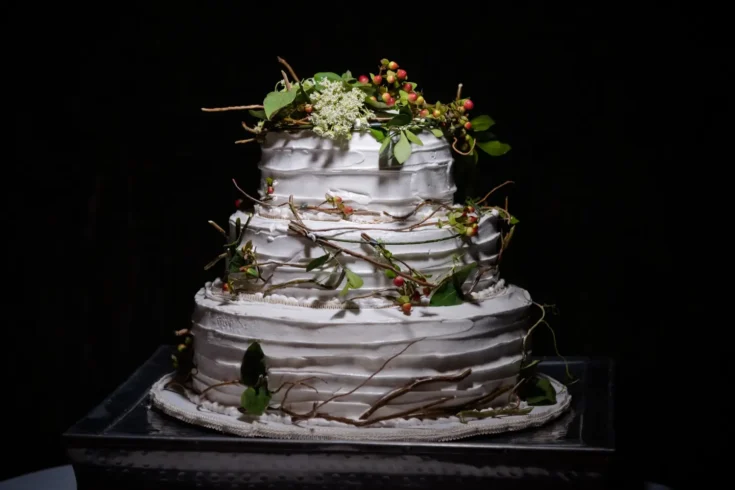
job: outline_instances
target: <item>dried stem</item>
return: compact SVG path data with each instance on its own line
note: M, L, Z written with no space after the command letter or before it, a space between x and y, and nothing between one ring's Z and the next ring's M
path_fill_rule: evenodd
M286 74L282 69L281 72L281 73L283 77L284 83L286 87L286 89L290 91L291 89L291 85Z
M455 136L452 144L452 148L458 153L465 156L472 154L473 151L475 146L475 139L472 139L472 143L470 148L468 152L463 152L459 150L456 146L456 144L458 140Z
M395 389L382 397L376 402L365 412L359 417L362 421L366 419L375 412L392 400L415 389L417 387L428 383L437 382L456 382L464 379L471 374L472 370L469 367L460 373L453 375L447 375L433 376L415 379L414 381L400 388Z
M288 71L291 76L295 81L296 83L300 83L300 80L292 68L283 58L279 57L277 57L278 62L282 64Z
M223 386L235 384L239 384L240 380L238 379L236 380L226 381L209 386L202 391L199 395L201 397L205 395L211 389Z
M236 106L217 108L202 108L201 110L205 112L217 112L230 111L243 110L258 109L262 109L265 107L262 105L247 105L245 106Z
M511 181L507 181L497 186L491 190L479 201L474 204L478 206L480 205L488 199L494 192L508 184L512 184L515 182Z
M173 333L177 336L181 336L186 335L189 333L189 329L181 329L176 331Z
M236 139L235 144L244 144L252 142L257 140L254 138L250 138L250 139L237 140Z
M239 191L249 199L252 201L265 206L270 206L269 204L263 201L257 199L251 196L239 187L235 179L233 178L232 180L234 185L238 191Z
M218 224L211 220L209 220L208 223L212 226L218 231L226 238L229 238L225 230L218 225Z
M315 241L321 245L337 250L339 250L346 254L366 261L380 268L390 270L394 273L415 282L420 285L432 288L436 287L436 285L414 277L396 269L391 266L377 261L363 254L357 253L330 242L323 238L317 236L309 229L293 221L289 222L289 229L303 236L310 238L313 236Z
M456 95L456 99L457 101L460 100L461 96L461 95L463 84L459 82Z
M256 130L248 126L245 122L241 122L243 128L247 131L254 134L259 134Z

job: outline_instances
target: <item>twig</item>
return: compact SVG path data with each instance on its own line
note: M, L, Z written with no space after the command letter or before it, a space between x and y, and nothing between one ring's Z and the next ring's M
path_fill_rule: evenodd
M245 122L241 122L242 125L245 130L251 133L255 134L259 134L256 130L248 126Z
M383 396L376 402L365 412L358 418L362 420L366 419L376 411L390 401L400 396L413 390L417 387L432 382L454 382L462 380L471 374L472 370L469 367L460 373L453 375L449 375L431 376L417 379L410 383L400 388L394 390Z
M315 241L320 244L336 250L340 250L346 254L366 261L380 268L390 270L394 273L424 286L432 288L436 287L436 285L417 278L396 269L389 265L377 261L367 256L350 250L330 242L323 238L317 236L308 228L304 227L292 220L289 224L289 229L303 236L310 238L313 236Z
M479 201L475 203L476 207L480 205L488 199L494 192L508 184L512 184L515 182L511 181L507 181L497 186L491 190Z
M237 140L236 139L235 144L244 144L249 143L255 141L255 138L251 138L249 139Z
M478 419L482 419L491 417L493 418L505 415L511 416L512 415L525 415L529 413L533 410L533 407L529 407L521 409L516 406L511 406L502 408L485 411L474 410L460 411L457 415L462 423L466 423L465 417L470 417Z
M270 393L273 395L279 392L286 385L302 384L307 381L314 379L321 381L326 384L329 384L323 379L315 376L311 376L294 382L285 382L274 391Z
M234 185L238 191L239 191L249 199L252 201L262 205L270 207L270 204L267 203L263 201L257 199L251 196L239 187L235 179L233 178L232 180Z
M423 338L418 338L408 343L405 347L385 361L378 370L377 370L351 390L345 393L340 394L336 394L324 401L314 406L314 407L308 414L297 414L293 412L285 412L294 417L301 418L312 418L317 414L317 410L332 401L350 395L363 386L384 369L390 361L402 354L418 341L423 340Z
M452 148L458 153L465 156L472 154L473 151L475 146L475 141L476 141L473 137L471 146L468 152L463 152L459 150L456 146L456 144L458 140L455 136L452 144Z
M460 100L461 96L461 95L463 84L459 82L456 95L456 99L457 101Z
M286 74L283 70L281 70L281 74L282 74L285 85L287 90L291 91L291 85Z
M294 79L296 83L300 83L300 80L292 68L283 58L279 57L277 57L277 59L281 64L285 66L288 71L293 79Z
M262 105L247 105L245 106L236 106L216 108L202 108L201 110L205 112L215 112L232 111L241 110L258 109L262 109L265 107Z
M218 224L211 220L209 220L208 223L221 233L224 237L229 239L229 238L225 230L218 225Z
M200 398L201 397L211 389L223 386L235 384L239 384L240 380L238 379L236 380L226 381L209 386L200 393L199 394Z

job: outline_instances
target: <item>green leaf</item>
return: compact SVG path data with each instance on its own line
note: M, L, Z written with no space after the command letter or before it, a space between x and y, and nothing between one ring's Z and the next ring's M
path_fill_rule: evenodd
M475 138L478 142L486 142L497 139L497 136L493 133L489 131L484 131L480 132L473 132L473 134Z
M246 274L257 278L259 275L258 271L254 268L251 267L246 270Z
M526 401L529 406L552 405L556 403L556 391L550 382L548 378L536 375L523 383L519 391L519 396Z
M250 109L249 112L251 115L257 118L262 119L266 119L266 115L264 110L256 110Z
M278 92L270 92L266 97L263 104L266 117L270 120L275 113L293 102L297 94L297 90L290 90L292 91Z
M510 224L513 225L514 225L520 222L519 221L516 217L512 216L511 216L510 220Z
M319 267L325 264L332 256L331 254L327 254L320 257L316 258L309 262L306 269L307 272Z
M482 142L478 141L475 145L487 153L492 156L499 156L503 155L508 152L511 148L511 146L505 143L503 143L497 140Z
M401 164L408 160L410 156L412 151L411 146L406 136L406 132L402 130L401 135L399 140L394 147L394 155L397 161Z
M385 270L385 274L390 280L398 276L392 270L386 269Z
M341 78L346 81L349 81L354 80L356 79L352 76L351 71L347 70L346 72L342 74Z
M411 123L412 117L404 112L400 112L402 113L397 114L387 122L387 126L403 126L407 125Z
M240 369L240 381L244 386L255 387L258 383L261 377L265 377L266 375L265 357L259 342L255 341L248 348L244 354Z
M262 415L267 408L271 398L271 394L266 390L261 389L257 391L252 387L248 387L241 395L241 406L245 413L252 415Z
M345 268L347 283L352 289L357 289L363 286L364 282L362 278L358 275L349 269Z
M488 129L496 123L487 115L481 115L470 120L472 126L472 130L478 132L484 131Z
M411 301L409 297L405 295L404 295L402 296L401 296L397 299L398 303L402 304L406 303L410 303L410 301Z
M440 129L436 128L432 128L431 131L437 138L441 138L444 137L444 134Z
M462 284L466 281L472 271L477 267L477 263L471 263L455 271L449 278L445 279L439 287L433 293L430 300L430 306L452 306L462 304L464 299L464 295L461 289Z
M241 267L247 265L247 262L242 254L238 250L234 255L229 262L228 271L232 273L239 272Z
M406 92L403 90L399 90L399 95L400 99L403 103L407 103L408 101L408 92Z
M406 130L405 133L408 139L411 142L417 145L422 146L423 146L423 143L419 137L409 130Z
M371 128L370 131L372 135L378 142L382 142L385 138L386 136L384 132L379 129L375 128Z
M392 138L390 137L385 137L382 142L381 146L379 150L379 154L381 154L387 149L390 144L392 140Z
M343 79L341 76L335 73L331 72L320 72L315 74L313 78L317 82L318 82L325 78L329 80L336 81L342 81Z

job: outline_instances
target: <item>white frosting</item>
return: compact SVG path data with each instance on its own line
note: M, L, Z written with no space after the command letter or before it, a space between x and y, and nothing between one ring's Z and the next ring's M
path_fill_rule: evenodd
M412 145L413 155L401 166L378 157L379 144L368 134L356 133L344 147L306 131L294 133L268 133L260 166L265 189L267 176L274 178L275 199L265 206L258 205L240 244L252 242L268 288L290 281L317 278L324 283L336 269L333 264L307 273L305 265L328 252L315 242L317 235L350 251L381 261L374 249L362 241L361 233L383 242L393 257L430 276L429 281L437 283L457 265L474 262L487 271L478 282L472 275L463 287L474 300L452 307L429 307L424 296L407 316L391 299L377 295L359 298L394 286L381 268L346 253L339 254L339 262L363 278L363 286L344 297L338 296L345 280L329 289L310 283L264 292L255 289L236 295L223 292L221 282L208 283L196 294L193 327L195 362L194 388L200 391L212 385L237 379L244 350L257 339L265 352L270 390L316 376L305 385L297 385L289 392L286 409L305 414L318 402L360 386L355 392L330 402L319 409L329 415L357 418L384 395L421 377L457 374L470 367L471 375L459 382L434 382L397 398L374 413L372 417L391 415L449 396L441 406L455 406L516 382L522 357L522 340L529 327L530 295L523 289L503 284L495 267L500 245L497 213L482 215L475 237L459 237L451 227L436 227L436 219L446 220L445 210L432 215L437 205L425 205L409 218L400 221L391 216L411 214L426 199L451 204L455 186L451 175L452 157L449 143L428 133L420 133L424 146ZM302 205L322 205L326 194L342 197L345 204L374 214L352 215L349 219L317 210L303 210ZM232 384L211 389L204 396L217 406L238 407L243 386ZM421 339L374 377L368 379L392 356L416 339ZM229 218L229 233L234 240L236 218L246 224L249 215L238 211ZM299 221L311 231L307 238L289 229L289 221ZM272 406L284 403L285 388L274 395ZM297 218L287 205L290 195L299 211ZM507 395L495 399L492 406L507 404Z
M453 157L450 146L444 138L438 138L429 132L424 131L416 134L424 144L420 146L413 144L411 156L402 165L387 157L392 153L390 149L379 155L380 144L368 133L355 132L346 145L320 137L309 131L269 133L262 147L262 157L259 166L262 178L261 189L266 189L266 178L274 178L274 191L272 204L277 205L288 201L292 194L295 202L315 205L323 202L326 193L341 196L349 206L359 209L369 209L373 211L386 211L394 215L408 213L425 198L451 203L456 188L452 177Z
M348 221L321 221L303 220L304 224L318 236L324 238L341 247L381 261L370 246L362 243L361 234L365 233L378 242L382 240L395 259L399 259L425 274L431 274L431 280L436 281L449 273L456 262L465 263L477 262L482 268L496 264L500 241L496 215L487 214L478 221L478 233L473 237L460 236L450 227L437 228L435 217L426 225L410 231L396 231L417 223L418 219L402 222L374 224L356 223ZM323 248L306 237L300 236L289 230L289 221L295 219L289 210L289 219L270 219L254 215L241 241L241 246L250 241L255 248L259 263L268 264L263 266L263 277L270 277L267 287L299 279L309 279L317 277L323 283L336 271L334 262L322 268L307 272L305 266L312 260L333 250ZM346 298L363 295L372 291L393 287L392 280L387 277L383 269L358 258L345 254L340 254L339 262L363 278L364 284L359 290L353 290ZM329 299L337 296L342 288L320 290L310 283L276 290L275 292L297 297L316 296L322 299ZM237 212L230 217L230 235L235 239L235 221L239 218L243 224L249 219L245 213ZM498 279L493 273L485 273L477 285L477 289L482 289ZM263 288L262 281L256 287Z
M357 418L383 395L419 377L454 374L471 367L472 373L461 382L436 382L397 398L373 415L379 417L422 405L447 395L454 398L441 406L451 406L488 393L499 386L516 383L522 357L522 340L528 328L531 301L527 291L510 285L499 294L478 303L467 303L451 307L415 307L409 316L404 314L397 308L338 310L320 309L255 302L224 303L207 295L206 287L198 292L192 330L196 365L194 388L200 390L223 381L237 379L244 351L255 340L259 341L265 354L270 389L274 390L286 382L296 382L312 376L320 378L307 382L319 392L305 386L295 386L288 395L287 408L300 413L308 412L316 401L322 401L336 393L345 393L363 382L391 357L413 340L421 339L389 363L386 368L353 393L328 403L320 410L331 415ZM239 406L243 386L228 385L208 390L206 398L224 405ZM283 400L285 390L280 390L271 401L278 406ZM493 405L507 404L507 397L498 397Z

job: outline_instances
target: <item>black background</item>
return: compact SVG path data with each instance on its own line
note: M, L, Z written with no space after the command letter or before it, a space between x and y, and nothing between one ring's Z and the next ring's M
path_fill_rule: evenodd
M258 147L232 143L246 136L239 125L243 113L202 114L200 107L259 103L280 77L276 56L285 57L302 77L321 71L368 73L384 57L397 60L432 100L450 100L460 81L480 112L493 116L499 134L514 147L506 157L479 161L476 195L507 179L517 183L506 189L512 211L522 220L504 265L505 278L528 289L537 302L556 303L561 314L551 320L564 355L613 356L619 363L619 445L632 470L647 478L674 482L687 468L677 465L681 452L667 428L672 416L637 409L643 395L659 396L674 388L664 379L652 384L670 355L666 333L673 323L662 305L671 273L674 244L666 237L667 193L681 147L667 143L685 107L693 116L685 130L690 141L697 141L706 129L708 94L691 85L693 71L707 77L699 49L705 15L690 11L658 10L646 14L598 7L561 11L551 8L469 7L451 4L436 9L416 4L264 5L228 3L228 10L176 2L138 10L102 3L84 7L10 6L4 78L15 87L4 96L15 108L15 164L3 186L6 203L6 273L3 405L11 435L32 444L16 450L3 466L4 477L65 461L58 435L118 385L162 343L172 342L171 331L187 326L196 290L219 271L204 272L203 265L219 252L220 238L206 223L209 218L225 224L237 196L229 180L234 177L251 189L256 186ZM553 354L547 331L537 335L537 353Z

